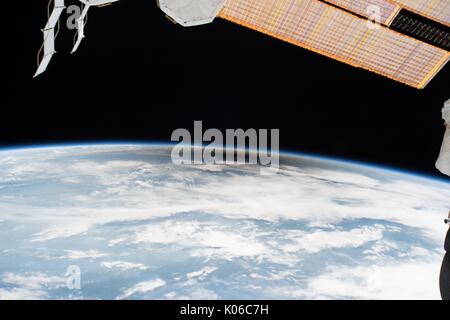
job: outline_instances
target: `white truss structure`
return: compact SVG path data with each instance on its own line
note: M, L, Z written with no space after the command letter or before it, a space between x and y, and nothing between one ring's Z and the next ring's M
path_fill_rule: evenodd
M43 44L38 54L38 65L37 70L34 76L35 77L45 72L53 56L56 52L55 47L55 41L58 34L60 25L59 20L66 6L65 5L64 0L50 0L48 7L48 21L46 25L42 30L43 34ZM80 16L76 19L77 25L77 29L76 40L72 49L72 53L76 52L85 36L84 30L87 20L87 13L92 6L96 6L99 7L108 5L120 0L79 0L82 4L83 9ZM53 2L53 8L50 13L50 8Z
M38 68L34 76L35 77L44 72L47 68L54 54L56 53L55 48L55 40L57 36L59 29L59 19L61 15L65 8L64 0L50 0L48 7L48 21L46 25L42 30L43 34L43 44L38 54ZM54 6L50 14L50 6L53 1ZM58 25L58 31L56 29Z

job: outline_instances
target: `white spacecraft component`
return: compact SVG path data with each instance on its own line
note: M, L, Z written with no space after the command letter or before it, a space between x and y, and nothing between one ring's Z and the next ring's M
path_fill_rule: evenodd
M48 6L48 11L49 17L46 26L42 29L44 41L38 54L38 68L34 76L35 77L44 72L47 68L54 54L56 53L55 48L55 39L57 36L59 29L59 19L64 9L65 9L64 0L54 0L54 6L52 12L50 13L50 2ZM40 56L43 49L43 54L42 59ZM55 30L58 24L58 30Z
M34 77L35 77L45 72L53 56L56 52L55 47L55 40L58 34L60 25L59 20L65 8L64 0L50 0L48 7L48 22L42 31L44 40L38 55L38 67ZM73 53L77 50L84 36L84 27L86 23L88 10L93 6L104 6L120 0L79 0L83 5L83 10L81 14L77 19L77 39L74 44L72 52ZM50 8L52 1L54 5L51 14L50 12Z
M87 20L87 15L90 8L90 7L95 6L103 6L111 4L114 2L120 1L118 0L80 0L84 5L83 9L80 16L77 20L77 39L74 44L74 46L72 50L72 54L78 50L79 46L84 38L85 37L84 30Z
M224 6L226 0L158 0L158 4L160 8L166 15L177 23L185 27L196 26L210 23L217 17Z
M188 27L211 23L216 17L221 18L279 39L358 68L364 69L422 90L443 68L450 60L450 7L447 0L434 0L428 5L429 0L237 0L157 0L159 6L169 19L182 26ZM79 0L83 5L82 13L76 22L78 31L72 52L76 51L85 35L84 29L88 11L90 7L110 4L119 0ZM45 42L48 48L37 74L44 71L54 51L54 38L51 34ZM64 0L54 1L56 5Z
M188 27L211 23L217 17L224 6L226 0L157 0L160 8L171 20L185 27ZM49 13L49 20L46 26L43 30L44 34L43 55L42 60L40 57L42 48L38 54L38 68L34 76L42 74L47 68L53 55L56 53L55 48L55 40L57 33L55 30L56 25L59 24L59 19L65 8L64 4L64 0L50 0L49 5L54 1L54 8L52 14ZM74 45L71 53L75 53L78 49L82 41L85 37L85 26L87 22L87 17L89 9L94 6L99 7L111 4L120 0L79 0L82 5L82 10L80 16L76 19L77 31L75 38Z
M438 160L436 164L437 169L446 175L450 176L450 99L445 104L442 112L443 118L445 122L445 125L447 129L445 133L443 142L440 155Z

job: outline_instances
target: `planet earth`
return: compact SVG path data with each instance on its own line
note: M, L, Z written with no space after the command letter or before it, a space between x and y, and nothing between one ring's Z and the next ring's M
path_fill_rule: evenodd
M57 146L0 151L0 299L439 299L439 272L443 254L443 242L447 229L443 223L450 207L450 185L447 181L369 165L299 154L281 154L279 171L272 175L262 175L257 165L176 165L171 162L171 145L115 144L107 145Z

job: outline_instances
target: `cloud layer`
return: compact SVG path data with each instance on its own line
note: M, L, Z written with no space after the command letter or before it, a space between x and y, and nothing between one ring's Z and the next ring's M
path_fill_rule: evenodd
M4 258L0 258L0 299L19 297L51 298L52 281L65 273L50 275L43 272L47 263L78 263L92 274L89 284L109 282L108 271L121 279L114 297L119 299L204 297L209 298L360 298L364 299L399 298L438 298L437 279L439 269L441 246L445 232L441 221L449 210L450 184L354 165L303 157L282 157L278 175L262 176L257 166L175 166L170 161L170 149L141 146L101 146L96 147L77 147L0 153L0 230L5 238L0 235L0 252L5 252ZM38 261L36 270L20 270L7 261L21 261L27 257Z

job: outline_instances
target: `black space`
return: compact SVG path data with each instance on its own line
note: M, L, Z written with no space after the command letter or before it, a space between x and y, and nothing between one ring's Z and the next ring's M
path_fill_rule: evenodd
M362 70L351 67L220 19L209 25L192 28L178 26L165 19L153 0L123 0L109 7L91 9L86 30L87 37L75 55L69 55L74 33L64 27L57 40L57 53L45 75L32 79L36 66L36 55L42 40L41 30L47 19L47 0L33 0L11 12L16 12L7 30L10 46L2 49L13 56L8 62L1 103L3 114L0 130L0 146L9 146L79 142L118 141L168 141L173 130L180 127L192 129L194 120L203 120L205 128L280 128L281 149L319 154L396 167L439 176L434 166L441 145L444 129L441 111L444 101L450 98L450 66L445 67L426 89L420 91Z

